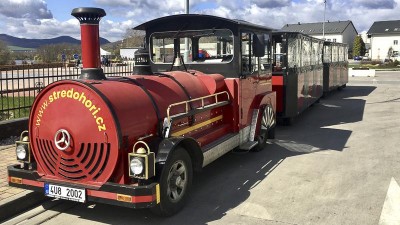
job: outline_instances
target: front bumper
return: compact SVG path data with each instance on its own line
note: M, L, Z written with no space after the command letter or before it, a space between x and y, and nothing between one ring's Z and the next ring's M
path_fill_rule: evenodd
M85 188L86 192L86 198L87 202L95 202L134 208L148 208L153 207L160 202L160 191L158 182L143 186L130 186L107 182L98 188L88 187L84 187L70 183L60 182L59 184L74 187ZM8 167L8 180L9 186L41 192L44 194L44 186L46 182L56 184L54 181L43 181L36 171L32 171L19 168L21 165L12 165Z

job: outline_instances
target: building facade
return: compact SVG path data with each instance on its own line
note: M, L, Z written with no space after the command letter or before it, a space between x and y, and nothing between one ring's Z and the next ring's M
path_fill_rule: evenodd
M367 33L368 35L369 42L371 46L369 50L369 55L372 60L388 60L386 59L396 60L400 61L399 53L400 51L400 47L399 43L400 39L400 20L395 20L393 21L377 21L373 23L373 24Z
M352 22L353 21L337 21L331 22L329 21L324 24L322 22L314 23L306 23L288 24L281 28L285 31L301 32L306 34L320 39L324 39L328 41L348 44L349 51L352 51L353 44L354 40L358 33Z

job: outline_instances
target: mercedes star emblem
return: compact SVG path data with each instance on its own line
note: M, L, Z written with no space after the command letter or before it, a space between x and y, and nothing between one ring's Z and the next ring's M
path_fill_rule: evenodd
M66 150L69 146L70 148L71 141L71 137L68 131L64 129L61 129L57 131L54 138L54 141L57 148L62 151Z

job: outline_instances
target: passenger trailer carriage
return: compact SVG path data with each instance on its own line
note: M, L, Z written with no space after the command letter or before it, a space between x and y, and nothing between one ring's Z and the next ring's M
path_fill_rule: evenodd
M345 87L348 80L347 44L328 42L297 32L292 32L274 31L272 37L272 53L273 57L272 62L273 77L272 79L273 89L276 93L277 97L277 116L280 121L287 125L291 124L296 117L312 105L320 100L322 96L326 95L331 91Z
M273 60L273 89L277 94L277 114L278 118L282 119L285 124L290 124L297 115L301 113L311 105L319 100L323 93L323 66L322 61L323 41L298 32L274 32L272 40Z
M338 89L344 88L348 82L348 48L346 44L339 43L333 42L324 42L323 63L324 68L323 71L323 88L324 96L328 95L332 91Z
M81 79L56 82L43 89L35 100L30 115L28 132L23 133L16 147L17 158L22 164L8 166L9 185L38 191L48 196L82 202L99 202L135 208L150 208L160 215L172 215L183 207L190 192L193 178L193 171L199 171L205 166L235 148L247 150L260 150L265 147L266 139L274 137L276 103L272 83L270 41L271 29L242 21L203 15L177 15L160 18L135 27L146 32L146 50L137 51L135 70L131 76L106 78L100 66L98 22L105 14L104 10L96 8L76 8L71 13L81 22L83 67Z

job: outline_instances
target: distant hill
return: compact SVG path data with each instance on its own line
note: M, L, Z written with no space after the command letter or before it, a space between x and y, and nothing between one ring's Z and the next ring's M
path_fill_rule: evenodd
M5 34L0 34L0 40L6 43L7 45L12 46L16 46L24 48L39 48L40 46L52 44L59 44L63 43L74 44L80 44L80 40L78 40L69 36L62 36L54 38L48 39L33 39L19 38L15 37ZM101 45L110 43L107 39L101 38L100 39L100 43Z

